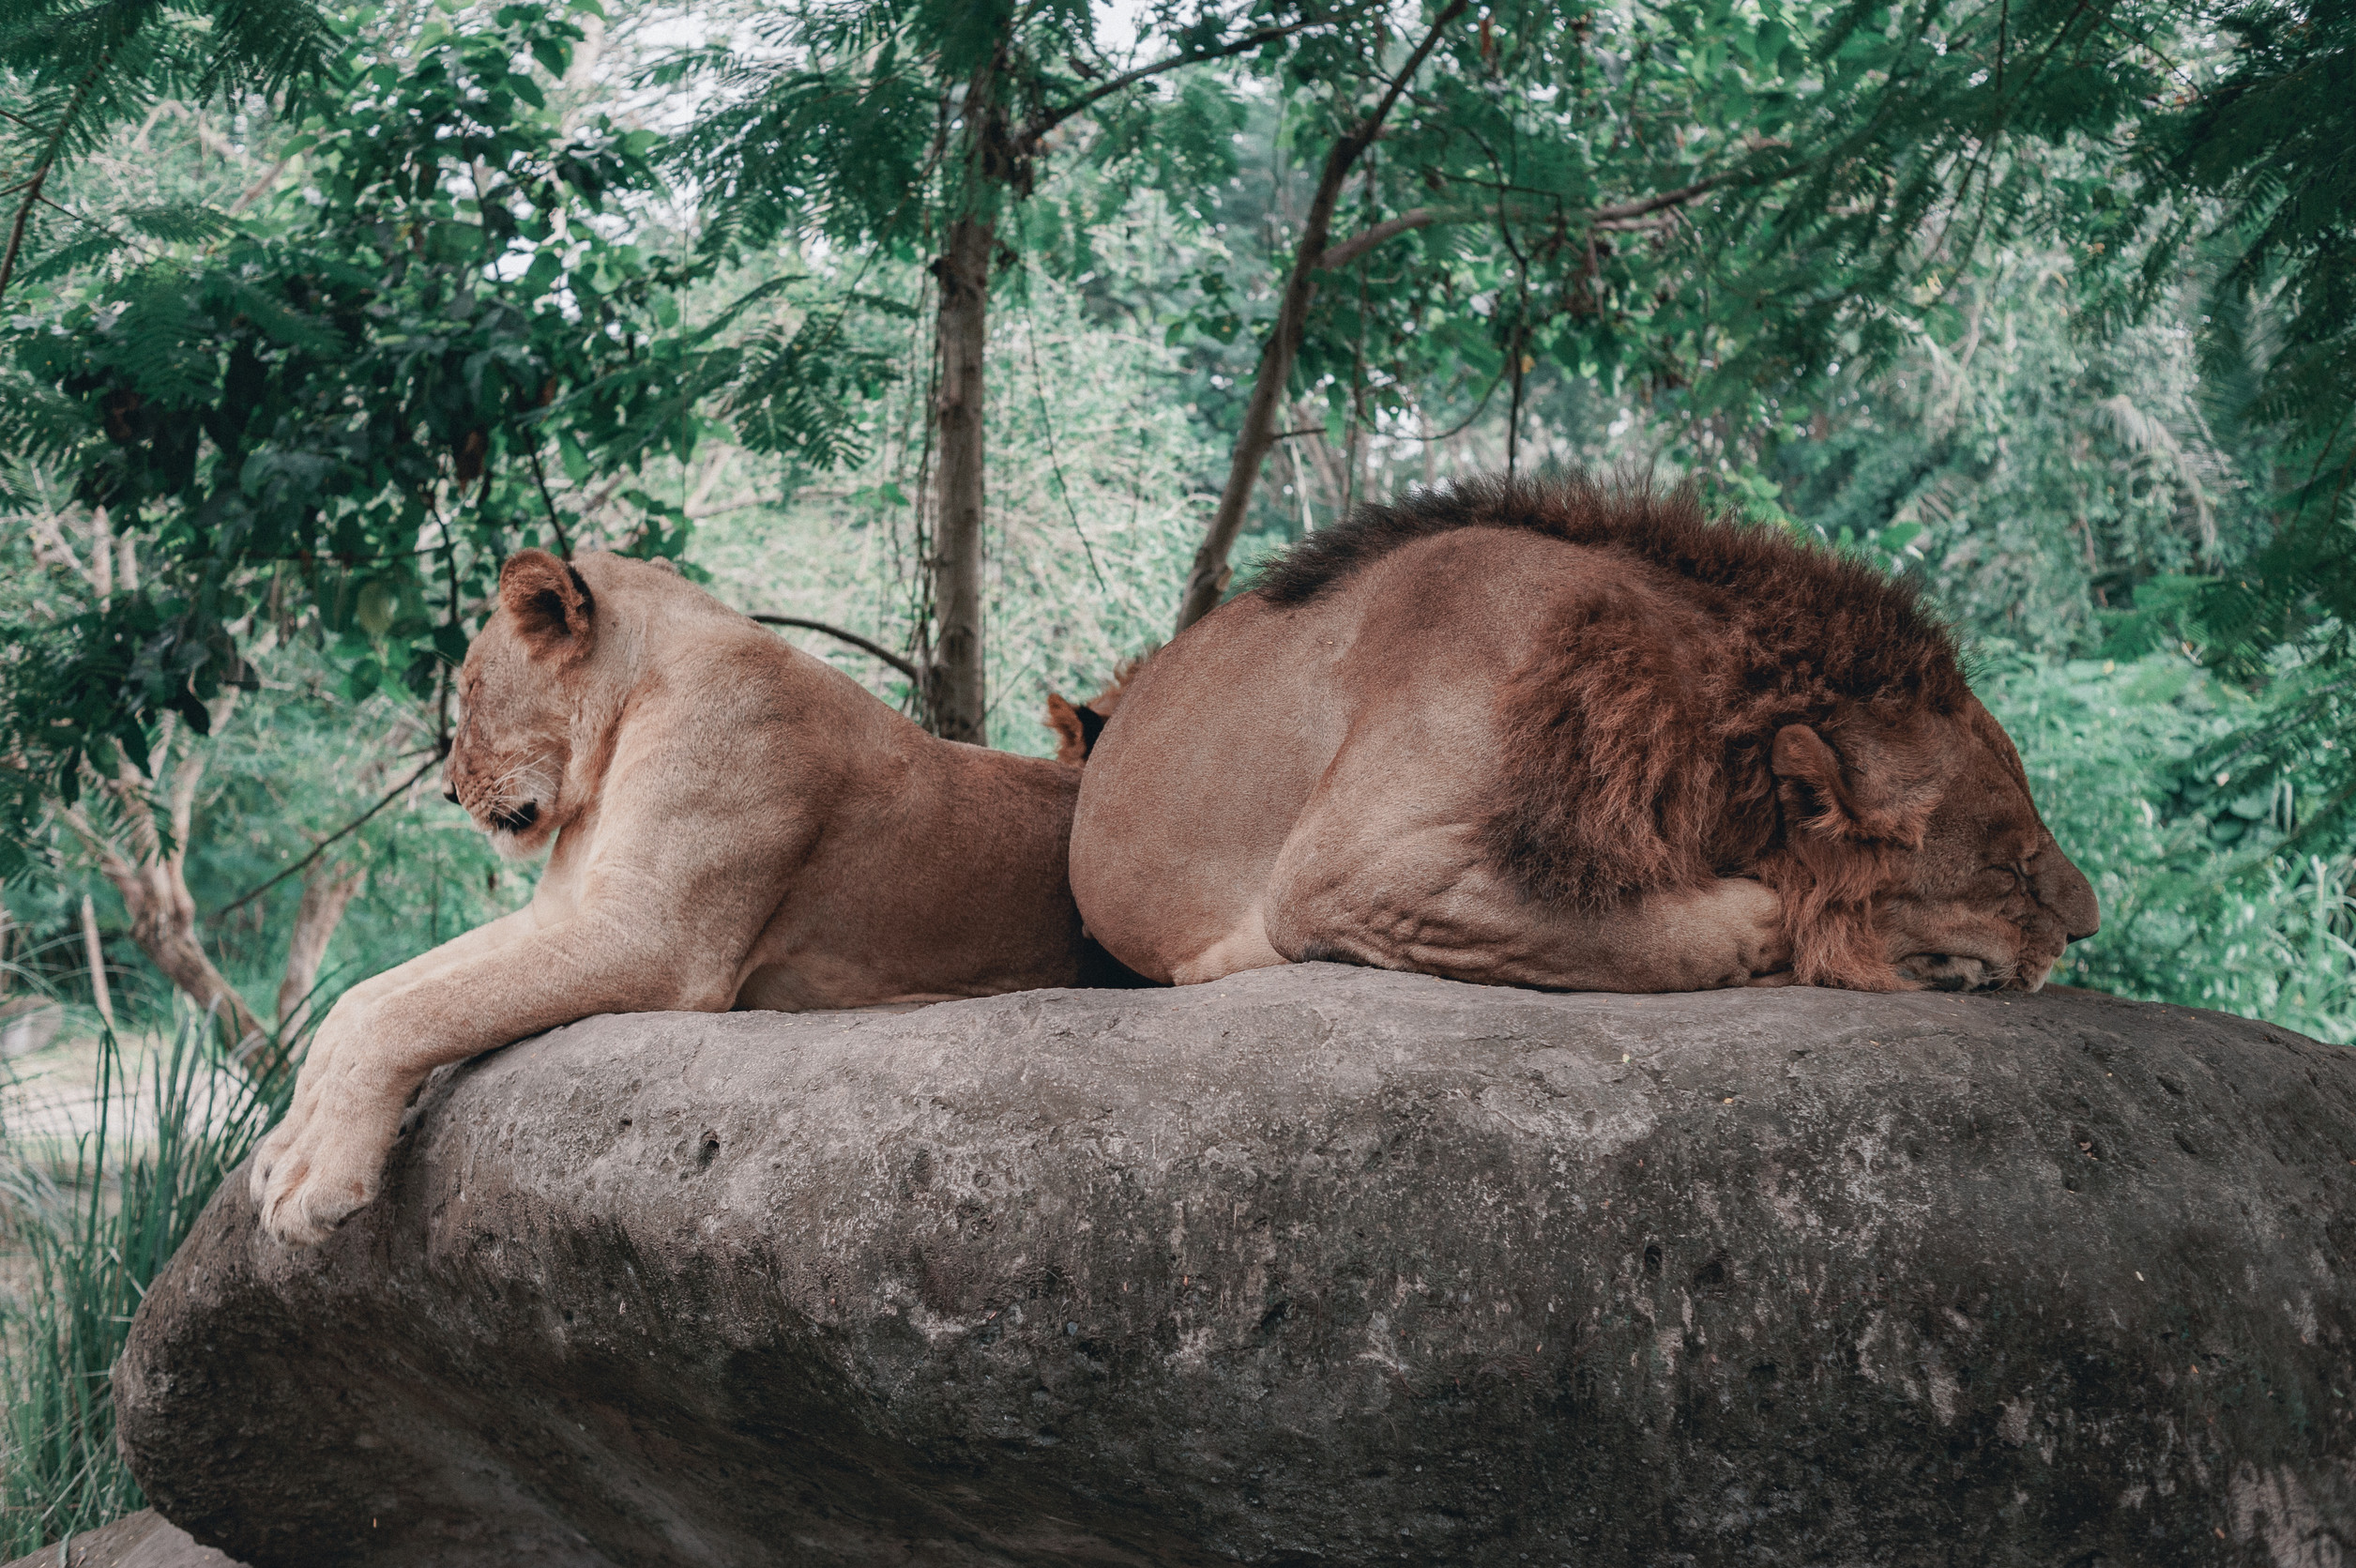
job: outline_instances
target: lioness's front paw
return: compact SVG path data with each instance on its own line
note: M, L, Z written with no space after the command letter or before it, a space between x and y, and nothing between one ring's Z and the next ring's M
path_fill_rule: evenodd
M249 1168L249 1192L258 1210L263 1207L267 1195L269 1180L274 1169L281 1164L298 1131L298 1111L291 1107L258 1144Z
M374 1177L358 1175L353 1162L329 1155L326 1163L315 1165L298 1149L281 1162L268 1180L261 1209L261 1226L279 1242L289 1247L318 1246L345 1218L374 1197Z
M317 1246L349 1215L374 1198L401 1114L402 1101L394 1099L388 1117L379 1108L318 1107L275 1158L256 1161L256 1175L262 1185L259 1220L263 1228L284 1246Z

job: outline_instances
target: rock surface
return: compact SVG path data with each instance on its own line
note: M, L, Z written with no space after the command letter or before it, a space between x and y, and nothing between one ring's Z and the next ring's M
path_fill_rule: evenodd
M396 1154L387 1194L315 1255L285 1255L259 1237L242 1180L232 1180L142 1309L115 1383L125 1451L163 1514L255 1568L336 1564L2342 1564L2356 1532L2356 1053L2218 1015L2079 995L1876 997L1803 989L1652 997L1548 996L1312 964L1178 991L1026 994L893 1015L646 1015L586 1020L437 1077Z
M13 1560L6 1568L242 1568L218 1551L196 1544L186 1532L163 1519L151 1509L144 1509L112 1522L98 1530L72 1536Z

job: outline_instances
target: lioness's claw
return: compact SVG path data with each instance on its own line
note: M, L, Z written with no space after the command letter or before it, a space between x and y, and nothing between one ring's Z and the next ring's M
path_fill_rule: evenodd
M293 1248L312 1248L323 1242L344 1220L373 1198L373 1182L354 1177L330 1178L315 1164L293 1159L271 1182L262 1207L262 1225L280 1244Z
M282 1157L287 1139L283 1135L286 1123L282 1123L266 1136L257 1149L249 1172L249 1188L251 1196L258 1208L265 1202L267 1193L272 1170Z
M261 1227L281 1243L292 1247L312 1247L323 1241L344 1219L374 1198L400 1114L400 1100L388 1095L346 1093L317 1099L296 1127L294 1116L270 1134L257 1156L254 1172Z

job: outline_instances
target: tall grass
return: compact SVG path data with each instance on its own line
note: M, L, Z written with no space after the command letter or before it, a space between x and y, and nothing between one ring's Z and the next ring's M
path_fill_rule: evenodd
M90 1530L143 1505L140 1490L117 1454L110 1378L137 1306L222 1181L282 1110L293 1082L287 1068L249 1076L229 1066L200 1020L189 1020L144 1073L129 1068L111 1029L103 1032L96 1093L98 1126L75 1139L69 1165L45 1172L20 1157L9 1162L12 1238L30 1276L17 1300L0 1302L0 1560L30 1552L62 1536Z

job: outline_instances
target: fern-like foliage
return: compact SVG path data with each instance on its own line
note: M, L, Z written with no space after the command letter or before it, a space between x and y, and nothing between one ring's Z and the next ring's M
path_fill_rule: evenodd
M2221 20L2232 44L2215 79L2150 120L2137 155L2151 213L2164 218L2144 268L2147 290L2165 277L2172 249L2194 239L2219 262L2205 315L2203 369L2231 404L2219 413L2240 439L2271 447L2278 478L2272 539L2247 560L2181 595L2176 620L2216 664L2247 680L2277 686L2267 724L2219 747L2200 764L2220 772L2319 776L2324 785L2300 812L2299 843L2356 837L2356 2L2295 0L2239 9Z
M0 122L0 167L15 176L0 194L0 297L23 277L28 260L52 278L106 252L122 236L114 226L68 213L51 193L60 169L90 152L116 127L139 116L165 96L200 100L226 92L260 92L290 102L326 84L338 48L333 29L312 0L6 0L0 7L0 80L9 83L13 103ZM190 237L200 218L151 209L116 215L120 225L157 237ZM53 231L65 254L43 256Z

